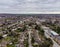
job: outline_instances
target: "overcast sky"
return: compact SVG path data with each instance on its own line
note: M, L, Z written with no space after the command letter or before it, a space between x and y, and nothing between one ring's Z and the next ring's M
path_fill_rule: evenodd
M0 13L22 13L26 12L24 13L33 12L50 12L54 11L54 12L58 11L59 13L60 9L60 0L0 0Z

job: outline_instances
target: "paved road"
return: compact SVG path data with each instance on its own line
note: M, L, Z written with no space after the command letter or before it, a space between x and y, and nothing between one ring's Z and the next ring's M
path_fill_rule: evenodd
M52 40L54 44L53 43L53 47L60 47L60 45L53 40L53 38L52 38L47 34L44 35L47 37L52 39L50 40Z
M52 40L54 44L53 43L53 47L60 47L60 45L56 42L54 41L52 37L49 36L49 33L46 33L47 31L45 29L45 31L44 35L45 34L46 37L51 39Z
M39 41L41 41L41 40L38 33L40 32L37 30L36 31L36 35Z
M19 42L20 40L19 47L24 47L24 42L23 44L24 38L24 34L22 32L20 35L20 39Z
M32 47L31 40L31 31L32 30L28 31L29 37L28 41L29 45L29 47Z

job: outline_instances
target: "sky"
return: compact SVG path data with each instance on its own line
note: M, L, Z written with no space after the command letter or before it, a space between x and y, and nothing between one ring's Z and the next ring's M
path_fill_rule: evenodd
M47 12L60 12L60 0L0 0L0 13L34 13Z

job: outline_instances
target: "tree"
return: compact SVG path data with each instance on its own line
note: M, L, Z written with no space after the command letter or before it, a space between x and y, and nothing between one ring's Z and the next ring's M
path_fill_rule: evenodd
M34 43L35 41L33 37L32 38L31 42Z

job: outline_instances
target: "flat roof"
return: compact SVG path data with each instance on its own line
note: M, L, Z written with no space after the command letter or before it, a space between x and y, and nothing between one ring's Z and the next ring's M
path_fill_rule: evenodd
M48 30L54 35L59 35L59 34L52 30L48 27L42 26L43 29L45 29L43 30L47 32Z
M54 35L60 35L54 31L51 30L51 33Z

